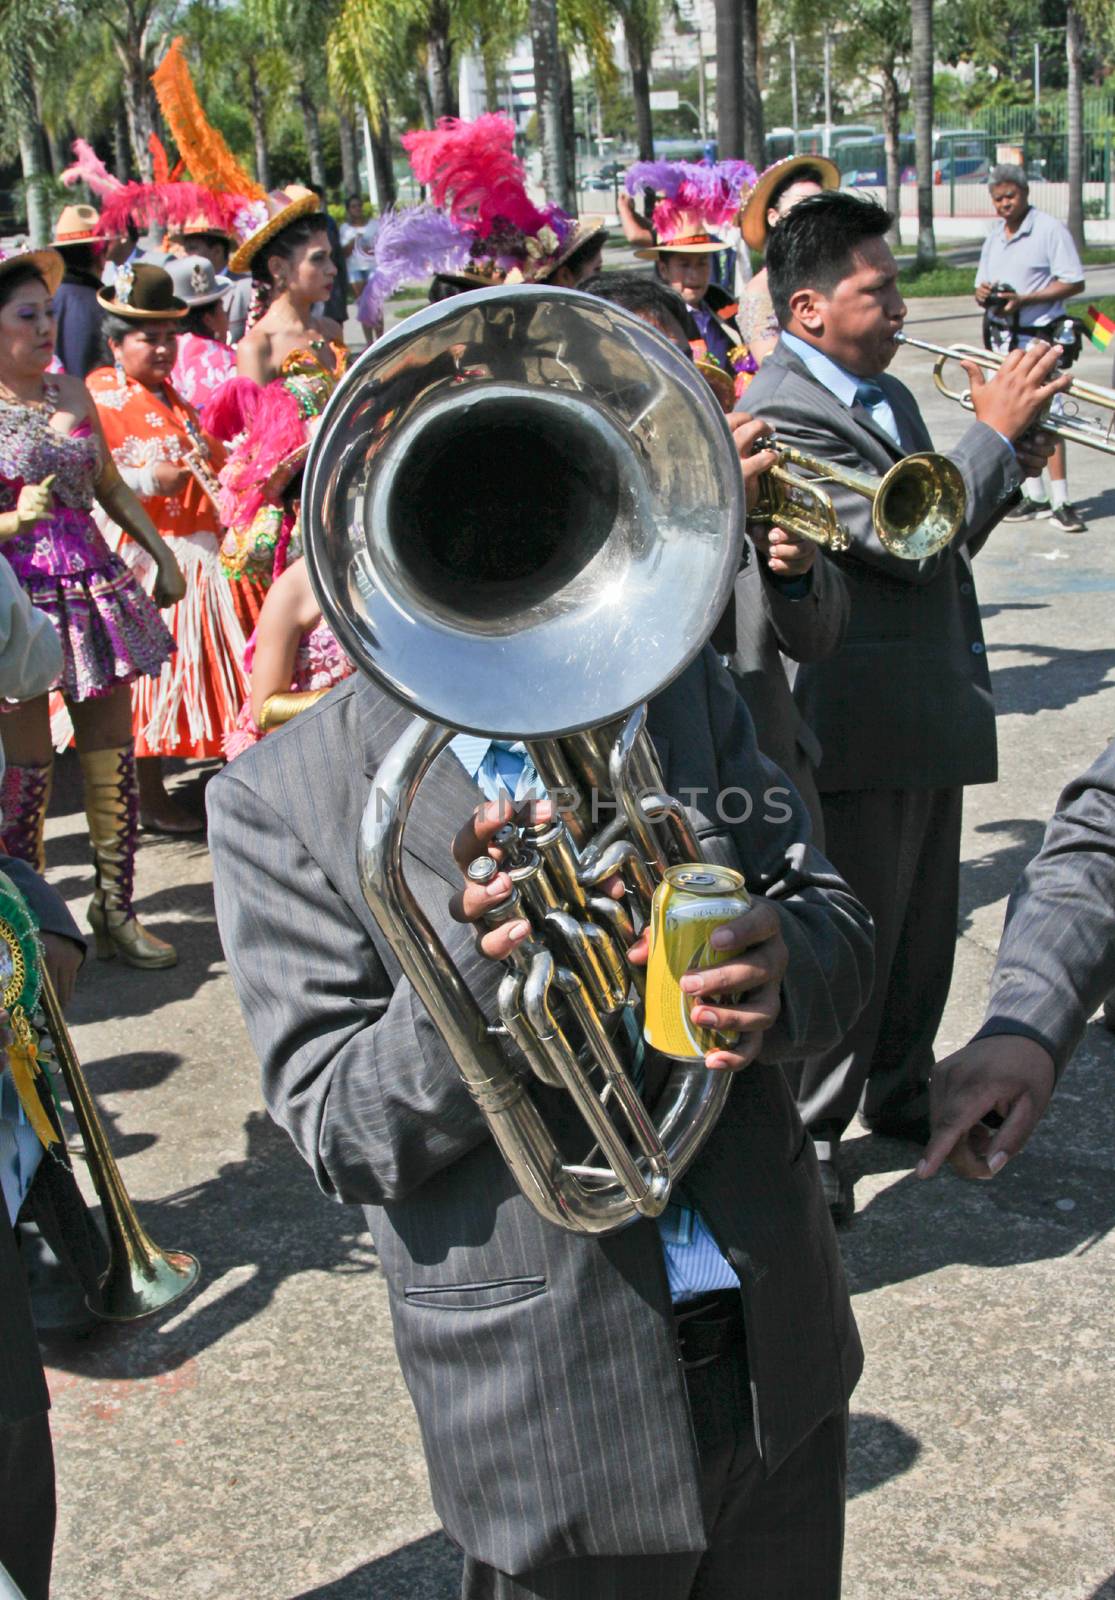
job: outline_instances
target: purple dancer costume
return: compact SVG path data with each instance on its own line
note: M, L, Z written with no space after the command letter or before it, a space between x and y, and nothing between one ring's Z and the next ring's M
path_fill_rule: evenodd
M176 647L155 606L119 557L110 551L92 518L93 488L100 467L99 444L87 422L67 436L50 427L48 406L0 403L0 513L14 509L21 487L53 477L54 514L25 534L4 542L1 548L34 605L49 614L63 646L63 670L57 686L68 699L79 701L105 695L118 685L142 676L156 676Z

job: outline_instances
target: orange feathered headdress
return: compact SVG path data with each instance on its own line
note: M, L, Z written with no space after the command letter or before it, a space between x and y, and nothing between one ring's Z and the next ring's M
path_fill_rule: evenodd
M196 92L182 48L183 40L176 37L151 78L161 110L172 133L179 152L194 182L215 192L233 194L257 201L265 199L265 192L238 163L221 134L209 123Z

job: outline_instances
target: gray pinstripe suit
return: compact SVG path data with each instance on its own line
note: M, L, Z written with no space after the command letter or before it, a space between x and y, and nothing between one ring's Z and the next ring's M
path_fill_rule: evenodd
M389 1288L399 1357L421 1424L435 1503L449 1533L472 1556L512 1574L574 1556L700 1551L706 1543L695 1451L657 1228L646 1221L598 1242L545 1225L518 1192L436 1033L401 975L360 894L354 857L358 822L375 771L409 715L364 680L352 680L231 765L208 790L219 925L273 1115L288 1131L326 1192L366 1208ZM692 813L710 857L735 863L776 903L791 956L780 1023L768 1034L763 1062L738 1077L728 1107L685 1184L741 1278L758 1442L769 1474L845 1403L862 1363L844 1279L810 1148L776 1062L837 1039L860 1008L870 983L871 938L865 913L821 857L800 842L806 824L795 796L789 820L724 824L709 799ZM758 755L746 710L709 647L650 707L650 725L673 793L691 784L709 791L750 789L762 816L761 790L785 779ZM445 752L422 787L407 824L408 875L418 897L490 1015L500 970L476 954L471 934L448 919L447 894L460 885L448 842L480 797L455 756ZM541 1090L559 1135L581 1146L565 1095Z
M1032 1038L1051 1054L1059 1075L1079 1043L1088 1020L1100 1003L1115 991L1115 745L1111 743L1090 769L1065 787L1048 826L1041 849L1022 874L1011 895L990 989L985 1020L977 1036L1014 1033Z

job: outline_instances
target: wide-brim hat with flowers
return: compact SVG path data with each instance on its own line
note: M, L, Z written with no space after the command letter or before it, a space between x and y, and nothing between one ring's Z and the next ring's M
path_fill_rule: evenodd
M264 208L264 214L235 250L228 265L233 273L246 273L262 250L287 226L305 216L322 211L322 202L315 192L299 185L291 184L284 190L271 191L264 202L254 203L251 210L256 211L257 205Z
M0 249L0 277L25 264L34 269L42 278L50 295L55 294L65 274L64 258L53 248L38 250L23 249L7 255Z
M77 245L88 245L107 242L110 236L102 225L101 216L96 207L88 204L70 204L62 209L55 225L55 234L51 242L54 249L62 249Z
M188 305L175 296L173 281L168 271L152 263L138 261L119 266L113 285L98 292L97 301L103 310L121 318L139 322L159 320L177 320L187 315Z
M660 196L651 216L657 242L634 252L638 258L653 259L663 253L709 254L726 248L718 231L734 222L743 198L755 180L755 169L745 161L700 162L645 161L634 163L625 174L625 189L632 196L648 188Z
M578 219L569 234L549 258L543 258L539 269L535 272L531 281L541 283L548 281L565 262L581 248L596 239L602 248L608 237L608 230L604 224L583 219Z
M769 229L767 214L773 192L788 180L807 175L816 175L825 190L839 189L840 185L840 171L834 162L824 156L803 154L785 158L769 166L758 177L747 198L740 220L740 228L745 242L749 248L758 252L765 250Z

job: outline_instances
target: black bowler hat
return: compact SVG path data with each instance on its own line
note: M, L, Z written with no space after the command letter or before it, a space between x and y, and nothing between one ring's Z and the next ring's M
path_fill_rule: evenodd
M104 310L123 319L140 321L179 319L187 314L188 306L174 295L172 278L162 267L150 263L136 262L123 264L118 269L113 285L98 292L97 301Z

